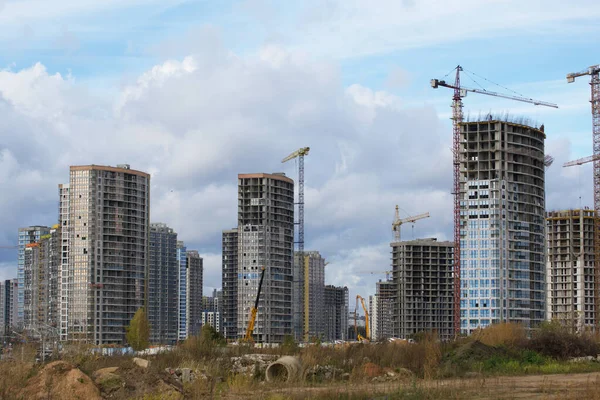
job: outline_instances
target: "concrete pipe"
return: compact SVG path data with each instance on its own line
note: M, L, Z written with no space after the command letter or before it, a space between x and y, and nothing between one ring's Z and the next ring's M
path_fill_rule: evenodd
M302 370L301 362L298 358L291 356L284 356L269 365L266 370L266 382L290 382L298 380L300 378Z

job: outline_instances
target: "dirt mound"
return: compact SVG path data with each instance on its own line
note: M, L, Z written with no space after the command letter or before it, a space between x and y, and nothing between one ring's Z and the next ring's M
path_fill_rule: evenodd
M156 371L150 368L142 368L129 361L130 362L120 364L119 368L105 368L95 371L92 375L100 388L103 395L112 399L121 400L136 398L142 398L145 396L159 396L156 398L174 400L181 399L183 390L182 384L169 374L163 371Z
M65 400L101 400L100 392L89 377L69 363L62 361L55 361L47 365L34 377L29 380L21 392L22 397L28 399L44 399L53 398Z

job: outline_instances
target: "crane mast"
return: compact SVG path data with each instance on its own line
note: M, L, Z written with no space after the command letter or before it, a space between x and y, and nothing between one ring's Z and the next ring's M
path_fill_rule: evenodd
M595 287L596 293L600 285L600 220L598 217L600 214L600 65L591 66L586 70L579 72L567 74L566 78L568 83L573 83L578 76L590 75L591 99L592 123L593 155L585 158L565 163L564 167L575 165L580 165L589 162L593 162L593 178L594 200L594 208L596 215L594 222L594 275ZM600 297L596 294L594 295L595 301L595 321L597 325L600 320Z
M304 252L304 156L308 155L311 147L304 147L297 150L284 158L281 162L284 163L298 157L298 222L296 223L298 226L298 252L299 264L301 269L305 267ZM308 327L304 327L303 332L308 332Z
M461 263L460 250L460 202L461 198L460 187L460 149L461 127L463 120L463 105L462 98L469 92L504 98L532 104L558 108L556 104L546 102L518 96L511 96L485 90L474 89L461 86L460 73L464 70L459 64L455 69L456 71L454 84L447 83L443 80L433 79L430 81L432 88L444 87L453 89L452 106L453 134L452 150L453 152L453 185L454 205L453 213L454 225L453 233L454 243L453 265L454 285L454 316L453 320L454 324L455 335L458 336L460 332L460 299L461 295L460 280Z

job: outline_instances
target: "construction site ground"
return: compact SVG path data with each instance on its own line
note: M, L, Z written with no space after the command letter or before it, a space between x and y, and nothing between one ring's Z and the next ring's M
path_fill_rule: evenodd
M485 377L454 379L428 380L416 380L403 382L359 384L355 383L339 384L330 384L326 386L310 387L305 386L271 389L265 387L259 391L252 391L253 398L274 399L346 398L353 399L462 399L494 400L499 399L575 399L579 400L600 399L600 372L593 373L516 376ZM219 397L225 399L246 399L250 393L243 392L234 394L229 393Z

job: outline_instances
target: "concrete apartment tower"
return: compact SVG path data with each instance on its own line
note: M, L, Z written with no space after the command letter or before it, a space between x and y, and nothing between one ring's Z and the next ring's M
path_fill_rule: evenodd
M69 316L68 309L69 289L72 285L68 284L69 270L69 265L70 227L70 203L69 184L58 184L59 204L59 222L61 229L61 257L59 275L59 286L60 308L59 313L60 327L60 341L68 341L68 326Z
M490 115L486 120L463 123L461 127L461 227L461 332L468 334L479 328L503 321L520 323L527 329L537 327L545 318L545 198L544 131L527 125L525 121L513 122L495 119Z
M37 313L37 324L40 330L44 330L47 335L55 336L59 329L60 323L60 280L61 258L61 249L62 231L59 223L52 227L49 234L42 236L39 243L40 256L39 275L39 301Z
M324 307L325 273L325 260L318 251L305 251L303 263L301 260L299 252L295 252L294 265L295 270L294 277L296 299L294 299L294 314L295 332L296 340L307 342L314 337L321 338L324 333L324 315L322 311Z
M186 309L188 336L199 335L202 324L202 310L203 288L203 261L197 250L187 250L187 269L188 273L186 290L188 295L187 300Z
M348 340L348 326L349 304L349 291L347 287L338 287L331 285L326 285L324 289L324 307L323 311L324 317L324 341L332 342L336 340Z
M177 241L177 254L178 276L177 282L178 290L178 310L177 314L178 324L178 340L184 340L187 338L188 330L187 306L188 300L188 292L187 294L188 286L188 264L187 249L183 241Z
M368 300L369 324L371 338L373 340L379 340L378 323L378 299L377 295L369 295Z
M59 277L61 258L61 232L60 225L54 225L49 233L41 236L39 242L26 244L24 256L24 327L30 334L37 336L43 331L49 335L48 331L54 335L58 331L60 304L59 287Z
M396 283L395 290L395 302L394 318L395 332L398 337L406 339L419 332L436 332L441 340L450 340L454 337L453 308L453 242L439 242L433 238L416 240L391 243L392 253L393 279Z
M293 317L292 300L294 228L294 181L283 174L254 173L256 174L238 174L238 271L237 314L238 336L243 337L249 321L250 310L254 305L261 273L261 268L265 266L265 276L262 289L257 319L254 330L254 341L264 343L282 343L285 335L293 335Z
M82 341L95 344L125 344L125 328L130 322L137 310L145 304L146 292L146 277L149 255L150 174L130 169L130 165L124 164L116 167L93 165L70 167L70 183L58 187L61 195L60 216L61 224L68 229L68 267L61 270L63 310L67 317L66 329L60 335L68 340ZM68 203L68 213L62 211Z
M13 327L17 325L18 317L18 279L12 279L10 280L6 280L0 283L0 334L3 341L12 336Z
M237 229L224 230L222 233L222 296L220 310L222 314L222 333L227 340L233 340L237 339L238 332L237 325L237 316L238 262L238 230Z
M395 337L394 312L394 308L395 300L397 296L395 283L391 281L381 281L381 280L376 283L376 298L377 304L375 322L376 324L377 340ZM370 337L374 340L372 332Z
M150 342L158 344L173 344L177 341L178 323L178 287L177 234L174 230L163 223L151 223L150 228L149 257L148 284L148 297L146 309L148 318L151 328Z
M594 210L586 209L574 209L548 212L546 216L547 252L546 266L547 280L546 302L547 310L547 320L558 320L573 332L590 331L596 331L596 295L594 267L594 224L597 217Z
M18 233L18 261L17 278L19 287L18 288L18 295L17 299L18 303L18 308L17 312L18 318L18 324L22 324L24 317L24 274L25 252L25 245L39 242L41 236L48 234L50 230L50 227L44 226L30 226L28 227L19 228Z

